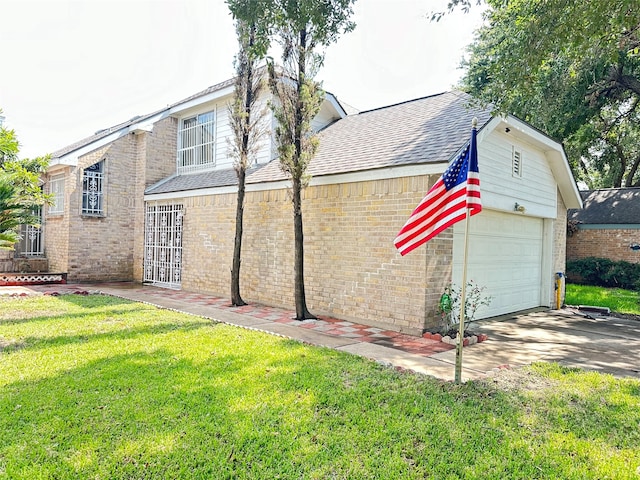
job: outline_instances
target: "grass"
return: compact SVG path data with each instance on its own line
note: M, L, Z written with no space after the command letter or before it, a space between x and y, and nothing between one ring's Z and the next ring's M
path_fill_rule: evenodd
M611 311L620 313L629 314L640 315L640 292L615 288L609 288L571 284L567 284L565 302L569 305L584 305L604 307L608 307Z
M0 479L213 479L330 479L424 479L493 478L636 479L640 460L640 381L541 364L519 371L506 372L495 379L456 385L384 367L365 359L195 317L106 296L65 295L60 297L0 298Z

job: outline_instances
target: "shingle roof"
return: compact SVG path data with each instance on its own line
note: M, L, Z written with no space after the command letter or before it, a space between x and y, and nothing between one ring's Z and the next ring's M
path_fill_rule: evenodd
M228 169L173 176L147 188L144 194L156 194L185 191L198 189L231 186L238 184L237 174L233 168ZM263 166L257 166L247 171L248 176Z
M68 145L50 154L52 159L60 158L72 152L99 140L111 134L152 117L157 114L189 101L209 94L222 89L233 84L235 79L230 79L223 82L211 86L204 90L172 104L164 108L143 116L137 116L127 121L99 131L92 135L70 145Z
M583 209L570 209L568 212L568 218L579 222L583 224L640 224L640 188L637 187L633 188L622 188L604 189L585 191L580 191L583 201Z
M310 163L308 173L313 176L352 172L404 165L447 162L469 140L472 118L477 116L479 129L491 119L491 110L469 107L470 97L463 92L453 91L409 101L349 116L338 121L323 130L320 134L320 145L317 153ZM281 180L286 178L280 169L278 161L274 160L257 172L247 177L247 183Z

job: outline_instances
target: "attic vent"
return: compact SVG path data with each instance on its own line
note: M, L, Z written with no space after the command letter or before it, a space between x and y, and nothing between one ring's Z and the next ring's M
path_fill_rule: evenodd
M512 175L515 177L522 178L522 153L514 147L513 149L512 162Z

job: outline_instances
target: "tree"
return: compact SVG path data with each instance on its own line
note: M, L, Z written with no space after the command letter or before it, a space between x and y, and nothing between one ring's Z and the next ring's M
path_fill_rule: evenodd
M568 145L571 164L576 176L590 183L605 179L613 182L610 186L635 185L633 152L625 148L631 144L616 135L638 135L638 126L627 113L640 97L640 11L635 0L619 0L612 2L567 2L563 0L488 0L484 26L477 32L475 42L469 47L470 57L463 64L466 70L462 87L485 104L492 104L499 112L515 114ZM452 0L450 9L458 7L469 8L472 4L467 0ZM616 128L605 127L600 136L596 127L616 124Z
M19 143L13 130L10 130L3 127L2 122L0 122L0 168L5 163L3 162L17 159L19 148ZM0 114L2 114L2 110L0 108Z
M239 49L234 62L236 72L234 100L229 109L230 122L233 133L233 141L231 145L231 154L234 159L234 166L238 179L238 189L236 215L236 226L231 276L231 303L236 306L246 305L240 294L240 276L246 172L254 160L262 139L267 131L264 124L265 109L259 106L259 98L263 89L263 76L258 63L265 58L268 49L270 24L268 3L260 0L226 0L234 18Z
M47 168L49 161L49 156L20 160L18 159L19 145L15 132L7 129L0 125L0 249L12 250L20 238L18 232L20 225L39 225L40 218L34 214L35 208L51 200L50 196L43 193L39 184L39 177Z
M349 20L355 0L274 0L276 5L274 31L282 49L282 67L277 69L273 61L268 62L270 88L274 96L272 107L277 123L275 135L278 147L280 166L292 182L291 196L294 220L294 271L296 319L301 320L315 318L307 309L304 280L304 248L301 192L308 184L307 168L318 147L318 138L312 131L311 122L319 111L324 95L320 84L314 78L323 62L325 48L336 41L341 34L353 30L355 24Z

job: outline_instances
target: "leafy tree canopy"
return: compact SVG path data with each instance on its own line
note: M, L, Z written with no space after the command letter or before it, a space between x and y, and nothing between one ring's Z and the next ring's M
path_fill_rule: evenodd
M36 208L50 201L50 196L42 192L39 181L40 175L45 172L49 162L48 156L31 159L18 159L19 144L14 131L0 126L0 249L12 249L19 239L18 230L21 225L38 225L40 218L33 213Z
M478 30L475 41L469 48L470 57L462 63L466 70L462 87L483 103L493 105L499 112L512 113L542 129L558 140L565 142L575 174L592 186L640 185L637 166L638 152L633 140L640 133L635 111L640 97L640 11L635 0L576 2L560 0L486 0L488 8L485 14L485 25ZM469 0L452 0L450 8L474 8Z

